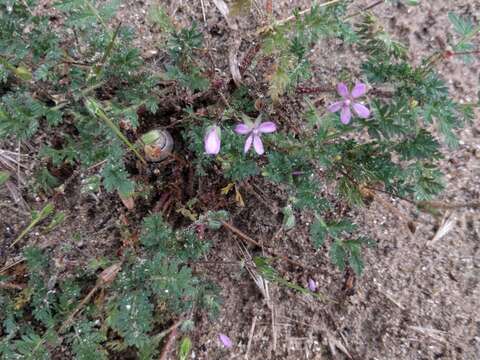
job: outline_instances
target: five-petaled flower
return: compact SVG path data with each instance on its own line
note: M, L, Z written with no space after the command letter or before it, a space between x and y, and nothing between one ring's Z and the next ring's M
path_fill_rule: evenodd
M217 126L209 126L211 127L207 128L206 134L204 140L204 144L205 152L210 155L215 155L219 153L221 145L221 140L220 136L221 136L220 128Z
M244 147L244 153L247 153L251 147L253 142L253 147L257 154L262 155L264 152L264 147L261 138L261 133L272 133L276 131L276 127L275 123L271 122L266 122L260 123L260 117L253 123L247 120L242 124L237 124L234 129L237 134L248 135Z
M340 118L342 123L347 124L350 122L352 114L351 113L351 108L353 108L354 113L361 118L368 118L370 115L370 110L365 106L359 103L354 100L362 96L367 92L367 88L365 84L361 83L357 83L351 92L349 90L347 86L343 83L339 83L337 86L337 91L339 95L344 99L334 103L329 106L328 109L331 112L337 112L341 110Z

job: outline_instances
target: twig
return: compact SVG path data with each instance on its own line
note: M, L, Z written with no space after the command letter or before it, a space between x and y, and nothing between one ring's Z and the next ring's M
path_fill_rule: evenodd
M394 194L385 190L372 187L366 185L362 185L360 184L346 172L342 169L338 167L335 168L343 175L348 178L351 182L357 186L357 187L371 190L384 193L396 198L403 200L410 203L416 206L416 202L407 198L401 196L396 194Z
M416 227L415 222L410 218L404 214L389 202L385 200L374 191L372 191L368 188L363 188L363 189L366 193L366 195L370 195L371 196L378 202L382 205L392 213L399 217L401 219L408 225L409 224L414 224L412 225Z
M282 20L278 21L273 25L275 26L280 26L293 20L296 19L297 15L292 15ZM318 7L325 7L339 2L343 0L332 0L325 3L319 4ZM305 14L311 11L312 8L310 7L306 9L299 12L298 11L298 16L304 15Z
M0 289L7 289L22 290L26 287L24 286L12 283L8 283L0 282Z
M449 209L468 208L480 208L480 202L455 203L448 203L436 201L421 201L416 203L417 206L422 207L430 207L444 209Z
M357 16L379 5L385 2L384 0L379 0L374 3L352 14L345 17L344 20Z
M401 310L405 310L405 307L392 297L388 292L381 289L380 285L377 284L377 290L382 294L390 301L395 305L401 309Z
M276 308L275 308L272 303L271 311L271 315L272 319L271 323L272 329L272 339L273 337L272 345L273 351L275 354L277 347L277 338L276 319Z
M434 340L440 342L444 344L448 344L448 342L445 338L445 337L441 336L442 334L446 334L445 332L435 329L431 328L427 328L418 326L409 326L407 327L411 329L429 337Z
M207 24L206 15L204 3L204 0L200 0L202 9L202 12L204 23Z
M5 266L1 269L0 270L0 275L1 275L10 269L19 264L20 264L26 260L25 258L22 258L16 261L11 264Z
M248 360L250 350L254 333L257 319L256 315L254 315L251 326L249 334L249 338L245 355L245 360Z
M237 235L242 239L258 247L262 248L262 245L258 242L244 233L240 230L231 224L225 221L221 221L222 225L228 230ZM291 259L285 255L279 254L273 250L269 249L264 249L272 255L281 259L295 266L300 267L305 269L314 270L314 269L308 266L302 264L296 261Z
M173 328L169 335L169 336L164 346L160 355L159 360L167 360L168 356L169 350L175 339L177 332L177 327L176 327L174 328Z
M90 300L91 298L100 287L100 283L99 283L94 286L94 287L87 295L77 306L64 323L63 323L58 332L61 333L69 326L75 317Z
M171 326L167 329L163 331L157 335L154 336L162 338L164 337L171 332L176 329L183 323L184 319L185 318L181 318L178 320Z
M252 184L246 183L245 187L247 191L248 191L258 199L273 215L277 215L279 210L274 207L269 205L267 201L253 188Z
M83 308L90 300L97 290L112 282L115 278L121 268L122 261L111 266L104 270L99 276L96 284L94 287L87 295L77 306L69 316L66 321L64 321L58 332L61 333L70 326L71 322L73 321L75 317Z
M27 211L22 209L18 209L13 206L10 205L10 204L3 202L0 203L0 208L4 207L5 208L9 209L9 210L17 213L21 215L27 216L31 214ZM9 182L7 182L7 187L9 186Z

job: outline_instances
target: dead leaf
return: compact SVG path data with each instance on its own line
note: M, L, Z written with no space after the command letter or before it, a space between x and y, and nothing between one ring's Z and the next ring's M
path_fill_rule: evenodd
M112 265L104 270L102 272L99 276L100 281L104 284L108 284L114 281L117 275L121 269L121 263L117 263Z
M231 191L235 184L233 183L228 183L226 186L221 189L221 193L222 195L226 195Z
M194 222L198 220L198 214L189 210L184 207L182 207L178 209L177 208L176 212L181 214L186 218Z
M125 197L120 194L119 195L119 196L122 202L128 210L130 210L134 209L135 205L135 204L134 200L132 196Z
M17 311L18 310L22 309L25 305L29 303L32 295L32 289L30 288L26 288L19 293L19 294L15 299L15 303L14 307Z
M236 186L235 187L235 200L240 207L245 207L245 204L243 198L241 194L238 190Z
M252 5L252 0L233 0L230 10L229 15L233 17L241 15L247 14L250 9Z

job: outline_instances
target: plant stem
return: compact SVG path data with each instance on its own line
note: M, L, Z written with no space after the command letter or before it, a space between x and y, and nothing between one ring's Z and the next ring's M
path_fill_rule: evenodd
M344 20L346 20L359 15L383 3L384 3L385 0L379 0L374 3L352 14L345 17Z
M106 123L117 136L117 137L123 141L126 145L137 157L144 165L148 165L146 161L131 142L126 138L120 130L115 124L105 113L98 103L94 100L90 98L85 98L85 104L88 110L95 116L99 118Z
M104 30L108 33L109 31L108 26L100 15L98 11L89 0L85 0L84 2L101 24L104 28Z
M297 18L295 14L284 19L277 21L274 24L270 25L274 27L276 26L280 26L285 24ZM329 6L339 2L343 0L332 0L327 2L319 4L318 6L319 8ZM298 12L298 16L304 15L312 10L312 6L308 8Z
M220 221L222 225L228 230L235 234L244 240L258 247L263 248L263 246L258 242L244 233L240 230L231 224L222 220ZM296 261L291 259L285 255L279 254L273 250L265 249L268 252L274 256L279 258L295 266L300 267L305 269L314 270L314 269L308 266L302 264Z
M33 219L26 229L24 229L21 233L10 246L11 247L12 247L19 241L39 223L42 221L51 214L54 210L54 205L50 203L48 203L38 214L35 219Z
M449 57L454 56L465 55L480 54L480 50L475 50L477 51L473 51L455 52L446 52L445 55Z
M162 349L159 360L167 360L169 351L174 341L177 334L177 329L178 325L171 330L169 336Z
M111 40L108 45L102 58L99 65L95 66L95 70L94 70L97 76L100 75L100 72L105 63L110 56L112 51L115 44L115 41L117 37L122 23L120 21L116 28Z
M429 56L426 61L425 68L425 73L438 61L445 58L446 56L445 55L449 52L440 51L438 51ZM478 26L475 30L464 36L458 41L456 45L453 46L453 48L457 48L464 45L466 42L470 40L478 34L480 33L480 26ZM457 53L453 52L453 55L465 55L469 54L471 52L465 52L465 54L461 52ZM472 53L480 53L480 51L472 51Z

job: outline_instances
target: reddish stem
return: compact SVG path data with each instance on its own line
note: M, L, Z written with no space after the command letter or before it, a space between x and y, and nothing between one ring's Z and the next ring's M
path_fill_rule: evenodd
M480 50L475 50L477 51L467 51L459 52L445 51L444 56L445 58L449 58L455 56L465 55L480 54Z

